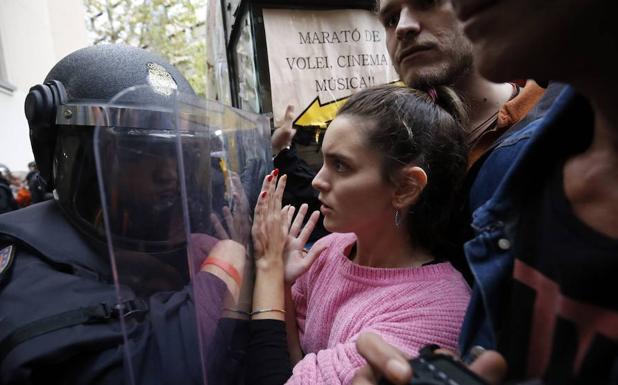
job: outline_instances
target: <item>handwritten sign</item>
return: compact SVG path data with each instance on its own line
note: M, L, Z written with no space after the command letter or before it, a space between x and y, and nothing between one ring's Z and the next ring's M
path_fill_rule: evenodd
M269 62L273 111L276 121L281 119L288 104L293 104L298 115L294 123L298 126L325 127L333 118L338 108L354 92L371 86L394 82L399 78L392 65L386 49L384 29L374 14L364 10L337 10L325 11L303 10L281 10L265 9L263 12Z

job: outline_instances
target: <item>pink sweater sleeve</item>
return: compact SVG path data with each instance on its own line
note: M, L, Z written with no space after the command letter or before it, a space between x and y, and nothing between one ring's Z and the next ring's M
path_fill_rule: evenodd
M329 247L319 255L308 270L296 280L292 287L292 295L295 306L295 313L297 321L297 325L300 335L304 335L307 304L309 292L309 283L312 282L319 273L325 264L324 256L332 252ZM324 243L331 243L334 237L332 234L330 234L316 242L313 247L315 247L319 244Z
M294 368L292 377L285 383L290 385L295 384L346 384L350 383L357 369L364 365L365 361L357 352L354 341L337 345L330 349L322 350L316 353L307 354Z
M393 312L388 318L366 327L347 341L317 352L308 354L294 367L292 376L286 384L310 385L325 384L334 385L351 383L356 371L367 363L356 350L355 342L361 332L373 332L380 335L385 341L411 356L415 356L422 347L431 343L435 343L449 350L456 351L457 338L462 320L462 311L450 314L425 308L422 315L412 315ZM436 307L440 307L439 303L435 303Z

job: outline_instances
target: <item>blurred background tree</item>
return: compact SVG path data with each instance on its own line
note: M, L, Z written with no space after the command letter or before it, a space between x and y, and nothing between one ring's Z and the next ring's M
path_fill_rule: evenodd
M94 44L115 43L122 43L147 49L158 53L167 59L183 73L200 96L204 96L206 92L207 59L206 52L206 0L84 0L88 22L88 28L92 36Z

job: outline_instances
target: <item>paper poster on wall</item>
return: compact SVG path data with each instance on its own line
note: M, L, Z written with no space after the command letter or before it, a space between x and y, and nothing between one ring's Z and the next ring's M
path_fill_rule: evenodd
M334 10L326 11L304 10L284 10L264 9L263 13L268 53L274 121L280 121L288 104L294 104L297 117L294 124L300 126L324 128L332 120L337 109L351 94L367 87L394 82L399 79L391 63L386 47L384 29L374 14L364 10Z

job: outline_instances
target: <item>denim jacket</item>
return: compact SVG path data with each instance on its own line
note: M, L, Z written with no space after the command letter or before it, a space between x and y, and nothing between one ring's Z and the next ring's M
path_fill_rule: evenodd
M581 110L580 106L588 108L588 104L569 87L560 86L561 90L556 88L552 99L540 106L541 110L551 105L550 111L537 111L539 115L526 126L504 137L488 156L480 170L470 190L469 205L472 216L471 226L474 232L474 237L464 244L465 255L474 278L474 285L471 299L461 331L459 348L465 359L471 347L478 345L490 349L495 349L499 338L500 320L504 312L505 298L508 294L514 259L513 244L519 219L518 198L537 193L541 187L532 183L531 175L542 175L552 163L547 157L548 150L559 145L563 129L576 128L578 119L573 119Z

